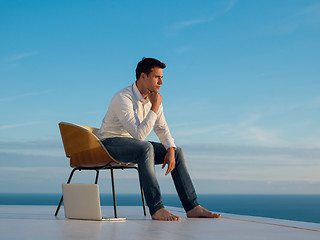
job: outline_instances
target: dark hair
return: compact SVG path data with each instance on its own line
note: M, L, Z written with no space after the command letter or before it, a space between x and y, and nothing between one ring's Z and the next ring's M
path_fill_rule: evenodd
M149 75L154 67L158 67L162 69L166 68L166 65L158 60L153 58L144 58L137 64L136 71L136 79L138 80L140 77L141 73L145 73L145 74Z

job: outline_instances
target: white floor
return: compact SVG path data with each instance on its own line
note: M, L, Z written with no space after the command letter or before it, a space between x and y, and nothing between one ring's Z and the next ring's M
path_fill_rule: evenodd
M58 217L54 217L54 214L56 206L2 206L0 208L0 240L28 239L37 240L64 239L73 240L88 239L92 240L99 239L150 239L154 240L161 239L169 240L180 239L217 239L221 240L226 239L252 239L256 240L269 239L279 239L283 240L304 239L320 239L320 224L290 221L266 218L254 217L229 214L222 213L222 218L218 219L187 219L182 209L178 208L168 207L171 212L182 217L181 221L175 222L151 221L150 216L144 217L143 215L142 208L138 206L118 206L118 216L127 218L126 222L105 222L74 220L65 219L62 206ZM103 206L102 211L103 215L107 217L112 217L113 213L113 207Z

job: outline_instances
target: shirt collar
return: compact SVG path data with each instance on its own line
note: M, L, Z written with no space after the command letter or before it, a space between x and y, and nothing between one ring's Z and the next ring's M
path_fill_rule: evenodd
M143 97L136 85L136 81L133 85L133 91L138 100L139 101L140 101L144 104L149 102L149 98L145 99Z

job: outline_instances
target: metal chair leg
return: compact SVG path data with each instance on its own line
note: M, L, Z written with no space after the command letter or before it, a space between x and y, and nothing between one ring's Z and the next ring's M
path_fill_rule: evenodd
M112 193L113 195L114 213L115 218L117 218L117 213L116 200L115 191L114 174L113 170L114 170L112 166L109 166L109 168L111 172ZM139 180L141 195L143 207L144 216L146 216L146 210L144 194L141 182L140 177L139 178ZM80 171L84 169L78 168L74 168L71 172L67 182L68 185L70 183L75 171L78 170ZM62 195L59 203L56 210L55 215L56 217L58 214L63 201L63 195ZM96 170L95 184L99 183L98 182L99 174L99 169L93 169ZM133 167L137 170L138 171L138 168L137 167ZM86 169L89 170L94 170L92 169ZM121 168L122 170L125 168ZM139 176L139 172L138 172L138 176Z
M143 207L144 216L148 215L146 213L146 209L144 195L143 189L141 183L141 181L140 184L141 195ZM140 178L139 180L140 181Z
M113 197L114 209L114 215L116 219L117 217L117 212L116 203L115 188L114 180L113 169L111 165L110 167L111 176L112 188Z
M63 201L63 195L62 195L58 206L55 213L55 216L57 216L59 212L61 205ZM68 184L70 183L74 173L76 170L80 170L78 168L74 168L71 172L68 180L67 183Z
M96 170L96 175L95 184L97 184L98 183L99 171L100 170Z
M146 213L146 208L145 203L144 194L140 178L139 173L140 172L138 172L139 184L140 186L141 196L143 207L144 216L148 215ZM134 168L138 171L138 168L136 167Z

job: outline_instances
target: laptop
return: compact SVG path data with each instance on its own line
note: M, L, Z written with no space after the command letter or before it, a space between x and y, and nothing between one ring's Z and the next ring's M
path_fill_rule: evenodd
M102 221L125 221L127 218L103 218L101 214L100 200L99 189L97 184L62 184L65 217L71 219L91 220Z

